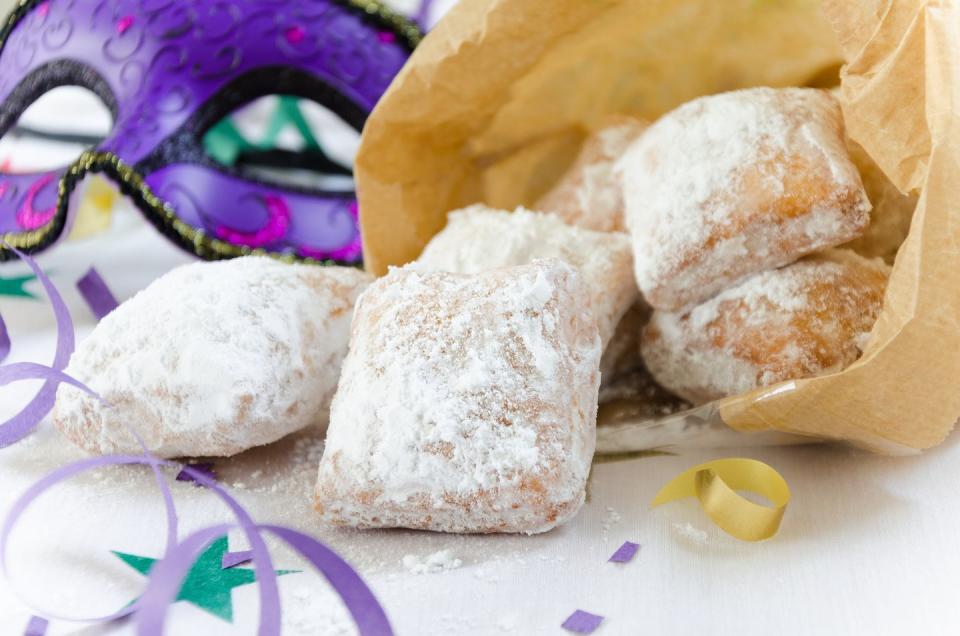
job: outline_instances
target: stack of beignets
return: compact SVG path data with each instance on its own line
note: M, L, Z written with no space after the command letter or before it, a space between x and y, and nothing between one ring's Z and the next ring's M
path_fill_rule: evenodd
M756 88L695 99L660 118L634 143L620 161L626 208L626 222L634 241L636 282L647 301L657 309L676 311L691 307L757 272L795 262L799 257L855 239L868 226L870 205L860 177L847 152L840 106L830 94L816 89L782 89Z
M537 205L545 214L520 209L512 213L476 206L450 214L447 227L433 238L417 262L374 282L357 303L349 352L331 412L331 422L317 488L318 508L333 523L365 527L398 526L458 532L542 532L571 517L581 504L592 453L600 372L611 377L605 393L636 415L651 416L769 385L841 369L859 358L882 306L889 266L838 246L860 238L870 222L871 203L847 146L839 103L823 90L757 88L701 98L682 106L648 127L636 120L619 120L589 139L574 166ZM878 232L867 253L887 256L902 229L901 201L890 191L891 231ZM624 398L624 381L637 389Z
M627 224L633 239L637 283L654 312L641 340L642 359L655 378L670 391L697 404L780 382L839 370L856 360L882 305L889 269L878 259L876 263L845 249L798 261L805 256L858 239L868 226L871 206L859 173L848 151L839 104L829 93L820 90L755 88L701 98L685 104L658 120L630 147L617 166L623 180Z

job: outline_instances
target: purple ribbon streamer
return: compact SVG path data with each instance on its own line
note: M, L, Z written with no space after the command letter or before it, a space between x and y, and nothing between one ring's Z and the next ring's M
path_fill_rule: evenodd
M167 505L168 532L165 556L154 564L145 590L136 602L110 615L92 618L78 618L45 613L56 619L87 622L107 622L136 612L137 632L141 636L163 636L168 608L175 600L185 575L202 549L214 539L237 527L244 531L249 541L260 592L261 618L258 633L264 636L280 636L280 608L278 587L271 557L261 534L264 530L277 535L308 560L325 576L343 600L354 619L362 636L391 636L393 632L383 609L363 580L343 559L316 539L292 529L279 526L255 524L247 511L224 489L205 475L185 465L184 470L192 473L193 479L217 494L232 511L238 520L237 524L223 524L200 530L176 544L177 518L171 493L159 470L160 465L176 465L150 456L122 456L118 455L87 459L57 469L34 484L13 504L0 532L0 569L7 577L7 549L11 532L16 523L33 500L51 487L73 476L89 470L111 465L149 465L153 468Z
M159 469L160 461L152 457L115 455L86 459L65 466L50 473L29 487L11 507L0 531L0 570L9 579L7 556L9 537L16 523L33 501L51 487L78 474L94 469L114 465L125 465L134 464L149 465L154 469L154 473L164 498L167 516L167 544L164 555L170 554L176 544L178 520L169 488ZM113 613L101 617L81 618L59 615L44 611L45 615L58 620L99 623L114 620L130 614L137 610L141 602L139 600Z
M68 384L84 391L96 398L102 400L99 395L84 384L63 372L41 364L26 362L19 362L0 366L0 386L4 386L18 381L36 379L41 379L58 384Z
M221 562L221 569L228 569L244 563L249 562L252 558L252 551L246 550L244 551L227 552L223 554Z
M369 588L358 574L338 555L313 537L287 527L268 525L258 525L253 528L258 532L267 531L279 537L313 565L324 575L340 596L351 615L361 636L392 636L393 632L386 614ZM142 636L162 636L167 610L177 596L184 577L199 554L209 543L234 528L236 524L223 524L199 530L182 541L170 556L154 564L147 588L142 598L150 601L144 603L138 612L138 633ZM264 636L280 636L279 626L266 628L261 621L259 635ZM267 609L261 604L261 613ZM254 549L255 568L257 555ZM276 607L279 617L279 603Z
M97 270L91 266L84 276L76 282L76 287L97 319L101 320L118 306L118 302Z
M187 482L192 482L198 486L202 485L193 478L193 472L200 472L215 481L216 476L213 463L206 462L208 463L202 463L190 464L189 467L193 470L189 471L183 468L175 477L176 481Z
M204 541L193 540L188 544L186 539L152 568L150 580L142 598L141 607L138 611L138 633L142 636L163 636L167 610L178 594L183 578L202 548L213 539L227 531L220 529ZM184 465L183 470L192 476L195 481L215 492L233 512L251 547L260 597L260 622L258 633L264 636L280 635L280 606L277 579L270 554L251 516L236 500L212 479L196 470Z
M429 23L433 0L421 0L419 7L413 19L424 33L429 29L430 25Z
M0 364L9 356L12 345L7 327L1 315L0 316Z
M362 636L392 636L393 632L383 609L363 580L346 562L316 539L289 528L256 524L243 506L199 467L184 466L180 472L187 478L213 491L233 512L239 524L224 524L196 532L178 545L178 519L171 491L159 467L177 465L152 456L135 430L129 429L145 452L142 456L116 455L82 460L55 470L32 485L11 507L0 531L0 570L8 579L7 552L10 535L16 523L32 502L51 487L73 476L92 469L114 465L150 465L164 499L167 521L166 545L163 558L154 564L145 592L133 603L109 615L91 618L78 618L45 613L52 618L80 622L108 622L137 612L139 635L144 636L163 636L167 611L176 598L185 575L203 547L232 528L239 526L247 536L260 595L260 624L258 633L264 636L280 636L280 605L277 578L271 557L261 534L265 530L278 536L311 562L328 580L341 597L354 619ZM57 345L52 367L34 363L17 363L0 367L0 385L26 379L45 379L44 384L28 405L18 414L0 426L0 447L10 446L30 434L53 407L58 385L64 383L77 387L102 400L94 391L63 372L76 345L71 317L62 298L51 281L31 258L10 246L5 245L28 264L42 284L51 303L57 324Z
M187 466L183 469L190 472L196 481L215 492L234 513L250 544L260 593L261 618L258 633L262 636L280 636L280 607L276 576L271 558L261 535L263 529L277 535L312 563L328 580L341 597L352 616L362 636L392 636L392 629L384 611L361 577L338 555L315 539L292 529L279 526L256 525L243 507L224 489L214 481ZM199 530L176 546L173 552L154 565L136 617L138 622L137 633L141 636L163 636L168 607L175 601L184 577L203 548L216 538L235 528L237 524L222 524L210 528Z
M66 305L53 283L44 273L33 259L8 244L3 245L19 256L31 269L40 281L50 301L57 325L57 344L52 369L60 371L65 369L75 348L75 339L72 320ZM47 379L32 400L19 413L0 425L0 448L9 446L21 440L33 432L37 426L54 406L59 380Z

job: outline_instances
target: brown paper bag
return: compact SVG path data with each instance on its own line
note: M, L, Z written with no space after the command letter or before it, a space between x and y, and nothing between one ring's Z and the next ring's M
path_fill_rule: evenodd
M845 440L886 453L928 448L942 441L960 415L960 80L960 7L951 2L892 0L788 0L462 0L418 48L368 121L356 165L366 263L375 274L416 258L427 241L444 226L447 211L481 200L502 207L533 203L570 164L583 137L609 113L626 113L651 119L696 96L750 86L824 85L842 67L842 100L849 131L901 190L922 192L910 233L897 257L884 308L861 360L841 373L787 383L735 397L657 423L622 421L600 430L600 450L639 448L698 429L714 442L718 429L793 435L808 438Z

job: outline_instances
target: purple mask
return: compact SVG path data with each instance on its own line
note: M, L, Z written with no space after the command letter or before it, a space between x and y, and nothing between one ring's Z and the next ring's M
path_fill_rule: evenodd
M204 259L226 258L264 251L295 257L355 265L361 258L355 194L265 182L242 167L223 166L207 156L202 143L203 134L235 109L263 95L284 94L311 99L331 110L358 131L421 36L414 24L366 0L24 0L0 29L0 136L6 133L30 104L53 87L78 84L97 93L113 113L114 127L101 143L64 169L32 174L0 174L0 238L29 253L44 250L66 234L72 223L71 193L86 173L102 173L121 188L165 236ZM12 255L0 246L0 261Z

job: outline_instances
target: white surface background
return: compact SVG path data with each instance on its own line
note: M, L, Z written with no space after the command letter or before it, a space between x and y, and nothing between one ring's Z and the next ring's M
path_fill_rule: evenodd
M678 454L595 465L589 502L569 525L542 536L454 536L404 531L357 532L323 527L311 509L310 496L322 442L317 432L309 432L216 464L219 475L259 521L295 526L327 542L361 572L384 606L399 635L462 634L561 634L560 623L577 608L606 616L597 635L718 633L723 634L935 634L960 632L958 592L960 510L955 492L960 479L960 447L954 434L940 447L916 457L884 458L837 446L674 451ZM31 613L55 612L84 615L112 612L137 595L144 579L108 553L113 549L157 557L163 549L163 508L148 472L137 468L117 468L73 480L38 502L13 536L10 555L12 581L0 580L0 635L20 634ZM770 463L785 476L795 495L777 537L759 544L740 543L711 526L692 499L651 511L649 501L671 477L704 460L728 456L748 456ZM119 214L110 234L60 246L40 259L66 296L83 337L95 323L72 285L93 263L122 300L174 266L192 259L163 240L133 211ZM277 568L303 568L305 572L280 578L285 634L351 634L349 618L322 578L278 545L274 553ZM33 438L0 452L0 515L27 486L51 470L83 456L46 422ZM50 361L54 346L53 320L47 302L0 297L0 309L15 342L11 360ZM232 626L181 602L174 609L169 634L252 634L256 631L257 597L254 585L234 591L235 620ZM212 495L184 483L173 483L184 532L230 518ZM414 575L401 563L406 554L422 558L448 549L463 565L442 573ZM38 384L29 382L0 388L0 418L6 419L27 402ZM131 623L101 627L54 621L50 634L133 634ZM643 544L634 562L618 566L605 561L625 539ZM22 263L0 265L0 278L27 273ZM13 586L41 609L32 611L13 590ZM231 549L246 548L239 537L231 535Z
M577 607L608 617L597 634L776 633L956 633L960 623L956 581L960 558L956 537L960 518L955 492L960 476L960 448L954 435L937 449L916 457L886 458L835 446L699 451L596 465L589 501L571 524L540 537L454 536L402 531L360 532L323 528L310 508L310 496L321 444L312 432L216 464L223 481L246 503L258 520L296 526L326 541L360 570L385 607L399 634L559 634L563 619ZM99 478L79 478L43 499L13 536L11 571L18 587L48 611L82 614L113 611L137 594L144 580L109 554L111 549L156 556L162 551L164 511L145 470L127 468L106 470ZM740 543L712 527L691 499L651 511L648 505L657 489L682 470L709 459L734 455L760 458L781 471L795 493L778 537L759 544ZM135 212L120 213L110 234L60 246L40 259L70 303L81 337L93 327L93 319L72 286L75 280L94 263L118 296L124 299L172 266L192 259L161 239ZM281 578L286 634L351 634L350 622L319 575L306 572ZM42 474L82 456L46 422L34 438L0 453L0 511ZM0 308L15 341L11 360L50 361L54 347L53 320L46 302L3 297ZM180 603L169 634L255 633L257 600L253 586L235 590L235 627ZM230 518L209 493L178 482L173 485L186 531ZM406 554L422 557L446 548L464 563L457 570L414 576L400 563ZM18 634L30 613L5 581L0 584L0 634ZM35 382L0 388L0 417L9 417L31 396ZM636 561L622 566L605 561L624 539L643 544ZM76 631L78 626L56 622L51 633L133 633L130 625ZM277 568L306 567L284 549L276 550ZM0 276L9 277L27 272L22 263L0 264ZM231 549L247 547L232 537Z

